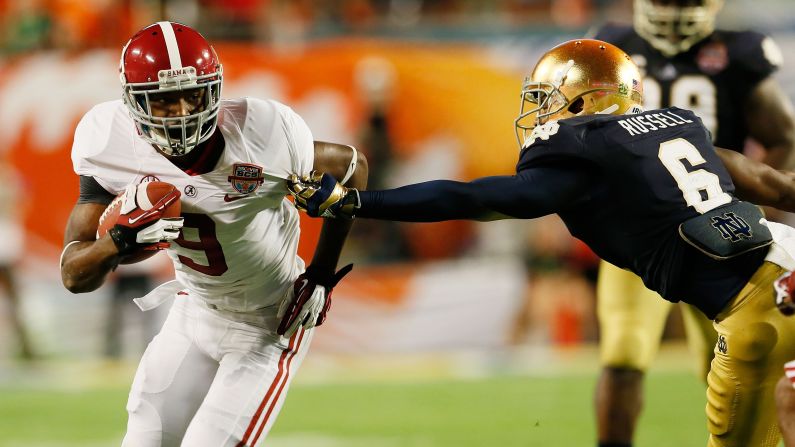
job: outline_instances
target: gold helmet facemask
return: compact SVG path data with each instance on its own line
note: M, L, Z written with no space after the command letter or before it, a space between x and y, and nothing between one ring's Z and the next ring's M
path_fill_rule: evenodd
M521 94L520 114L515 121L515 132L521 149L535 127L546 122L583 115L602 114L618 115L642 111L642 86L639 70L625 53L613 45L593 39L581 39L567 42L555 47L542 56L530 76L525 79Z
M723 5L723 0L634 0L634 27L636 32L664 55L670 57L688 50L695 44L707 37L714 31L716 15Z

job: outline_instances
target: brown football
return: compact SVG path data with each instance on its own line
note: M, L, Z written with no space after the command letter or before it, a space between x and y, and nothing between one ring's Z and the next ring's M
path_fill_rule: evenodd
M136 197L137 205L144 210L149 209L159 200L172 191L177 188L173 185L165 182L155 181L140 183ZM97 233L97 238L104 236L115 224L120 214L123 193L115 198L108 206L101 216L99 222ZM140 262L151 257L159 251L155 250L146 250L142 249L124 257L120 261L121 264L131 264ZM181 202L176 200L164 210L163 217L179 217L181 210Z

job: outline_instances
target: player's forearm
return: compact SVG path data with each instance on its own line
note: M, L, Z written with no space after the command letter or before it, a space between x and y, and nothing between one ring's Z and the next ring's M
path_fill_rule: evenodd
M107 276L118 264L118 250L110 237L106 236L96 241L79 242L68 247L62 259L61 274L63 284L71 293L86 293L97 289L103 284Z
M487 216L491 213L477 198L477 191L469 184L460 182L444 180L438 180L401 187L392 190L376 191L360 191L361 207L356 210L356 217L411 222L435 222L448 220L465 219L478 220Z
M768 165L778 169L795 169L795 135L792 135L792 140L788 139L777 144L766 148L766 153L763 162Z
M356 210L356 216L361 217L413 222L428 222L463 219L468 220L491 220L508 217L527 219L554 213L571 203L587 185L588 177L568 169L537 168L525 170L514 176L495 176L481 178L468 183L445 180L432 181L384 191L364 191L360 193L362 207Z
M759 162L751 160L739 153L724 149L716 148L716 152L728 170L735 185L737 196L741 199L760 205L769 206L786 211L795 212L795 173L790 171L781 171Z
M321 231L320 238L311 263L313 265L332 272L336 269L342 249L353 222L351 220L325 219ZM362 156L360 161L348 182L346 186L360 190L366 188L368 179L369 171L366 160Z

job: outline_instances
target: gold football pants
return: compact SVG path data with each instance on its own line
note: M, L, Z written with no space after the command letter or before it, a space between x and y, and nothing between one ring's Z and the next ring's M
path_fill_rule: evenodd
M742 290L716 318L714 325L719 335L711 370L708 376L707 411L710 447L776 447L780 436L776 420L774 392L777 381L782 375L782 366L788 361L795 357L795 319L780 314L775 305L775 294L772 284L785 270L777 265L765 262Z
M659 347L666 320L673 304L665 300L656 293L647 289L640 278L633 273L602 261L600 267L597 288L597 314L600 331L600 356L602 366L624 368L645 371L654 359ZM683 303L682 310L689 347L697 360L699 377L705 380L713 354L717 336L712 324L699 310Z

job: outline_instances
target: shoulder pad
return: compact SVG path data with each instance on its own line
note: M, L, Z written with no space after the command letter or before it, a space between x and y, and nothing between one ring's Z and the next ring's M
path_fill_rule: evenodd
M768 76L777 70L783 64L783 58L781 50L771 37L752 31L725 33L726 43L728 47L729 57L732 63L739 67L754 77L760 80Z
M284 177L294 173L305 175L313 168L314 154L313 135L301 117L288 106L273 100L266 100L250 97L245 99L246 116L244 122L239 123L248 144L245 150L249 151L252 158L268 166L271 174Z
M544 161L551 161L559 159L582 158L588 158L584 151L581 137L586 127L573 126L566 122L551 121L535 128L524 144L517 167L518 172L537 162Z

